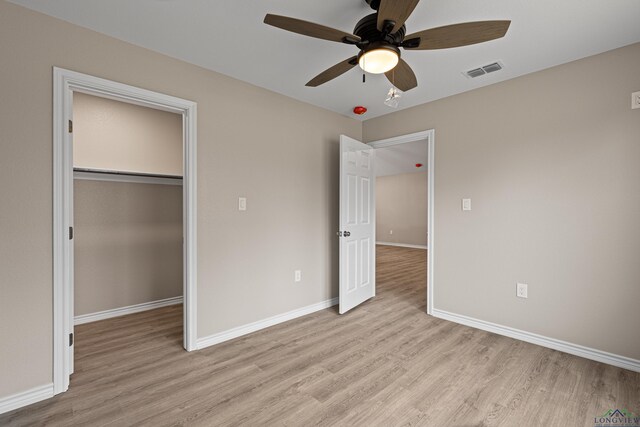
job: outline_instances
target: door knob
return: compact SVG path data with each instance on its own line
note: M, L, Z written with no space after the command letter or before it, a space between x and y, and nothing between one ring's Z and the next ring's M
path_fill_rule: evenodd
M350 236L350 232L349 231L345 231L344 234L345 237L349 237Z

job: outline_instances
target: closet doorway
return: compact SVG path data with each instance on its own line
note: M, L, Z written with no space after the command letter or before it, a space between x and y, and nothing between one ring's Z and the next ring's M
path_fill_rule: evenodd
M74 368L74 325L183 302L183 347L189 351L196 349L196 276L195 207L196 103L62 69L54 68L54 348L54 395L66 391ZM81 287L74 291L74 280L82 280Z
M172 344L178 328L182 330L181 308L183 293L182 243L183 239L182 194L182 116L177 114L77 92L73 96L73 163L74 167L73 212L74 366L86 355L90 356L109 347L118 347L122 356L139 341L138 336L145 333L148 340L152 339L154 330L164 334L171 332ZM155 311L131 317L122 316L151 310ZM112 318L109 322L93 323ZM171 309L157 309L174 305Z

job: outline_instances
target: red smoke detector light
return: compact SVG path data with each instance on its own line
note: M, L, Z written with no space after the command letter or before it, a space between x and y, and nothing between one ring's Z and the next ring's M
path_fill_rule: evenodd
M366 113L367 112L367 108L363 106L357 106L353 109L353 113L357 115L362 115Z
M415 164L416 168L419 168L423 166L423 164L419 163L417 163Z

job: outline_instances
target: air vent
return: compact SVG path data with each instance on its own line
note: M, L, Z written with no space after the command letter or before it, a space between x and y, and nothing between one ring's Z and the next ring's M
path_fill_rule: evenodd
M497 71L502 69L502 66L498 63L496 62L482 67L482 68L486 73L489 73Z
M467 76L473 78L478 77L487 73L481 68L477 68L466 72Z
M499 62L495 62L478 68L476 68L462 73L469 78L474 78L503 69L503 65Z

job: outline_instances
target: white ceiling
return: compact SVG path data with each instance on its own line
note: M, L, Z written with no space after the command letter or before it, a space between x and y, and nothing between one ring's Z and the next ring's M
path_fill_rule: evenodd
M376 162L375 166L376 172L376 176L384 176L411 173L426 172L428 147L427 140L422 140L376 149L375 152ZM422 164L418 168L415 164Z
M109 35L351 117L354 105L365 105L369 110L362 120L397 111L382 104L390 85L383 75L368 75L364 85L359 67L318 88L305 88L305 83L320 72L356 53L356 47L311 38L287 32L261 23L266 13L286 15L351 32L359 19L373 12L364 0L263 0L259 1L219 0L11 0L12 2ZM403 58L414 68L419 86L403 95L399 109L405 108L473 89L640 41L640 0L422 0L407 22L407 33L464 21L511 19L512 24L505 38L477 45L437 51L403 51ZM497 61L504 63L504 70L474 79L467 79L461 72Z

